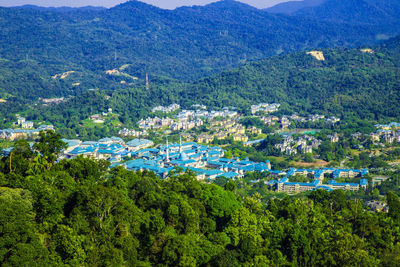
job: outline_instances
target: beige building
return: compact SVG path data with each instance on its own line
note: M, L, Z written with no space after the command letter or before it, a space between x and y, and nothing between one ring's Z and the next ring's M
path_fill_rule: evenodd
M247 136L243 134L235 134L233 135L232 136L234 141L243 142L247 142L248 140L248 136Z
M253 126L251 127L246 130L251 134L253 134L257 135L262 133L262 130L256 127Z
M214 140L213 136L206 134L199 134L201 135L197 136L197 142L201 143L205 143L206 144L210 143Z

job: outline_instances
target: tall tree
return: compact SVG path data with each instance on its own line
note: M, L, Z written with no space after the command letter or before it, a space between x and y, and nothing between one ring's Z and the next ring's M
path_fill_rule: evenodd
M400 203L399 196L394 193L390 191L387 194L387 201L389 208L389 216L395 220L395 221L399 221L400 217Z
M47 161L51 163L54 163L63 149L67 148L67 144L61 140L61 135L52 131L41 131L39 135L40 139L39 138L39 142L34 144L34 149L38 150Z

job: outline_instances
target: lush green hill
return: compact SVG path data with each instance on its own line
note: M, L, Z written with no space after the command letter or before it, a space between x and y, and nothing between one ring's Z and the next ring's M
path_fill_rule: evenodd
M223 1L202 7L186 7L173 10L164 10L136 1L132 1L109 9L84 9L58 10L34 8L0 8L0 57L16 64L27 58L36 62L39 66L37 76L41 76L43 83L51 84L51 76L73 70L86 73L80 88L89 89L96 85L96 79L103 77L106 70L111 70L128 64L124 71L128 74L143 78L147 72L153 75L162 75L187 81L195 78L204 77L219 71L277 54L302 50L313 47L346 47L376 42L376 34L390 34L391 31L383 30L368 26L352 26L326 22L318 22L313 19L270 14L266 12L235 1ZM43 87L38 81L27 85L21 83L1 85L8 90L16 90L21 87ZM47 89L47 95L60 95L63 91L74 90L71 86L55 88L49 85ZM3 65L0 72L14 72L19 66ZM109 82L103 83L103 90L114 84ZM38 90L37 97L43 96ZM38 67L32 66L33 71Z
M62 127L75 128L80 121L95 113L102 112L110 108L121 115L120 119L125 123L132 123L141 118L148 115L152 107L161 104L166 105L176 102L186 107L198 102L213 107L235 106L244 112L249 111L250 105L262 102L280 102L284 112L318 113L378 120L387 120L400 119L400 57L400 37L387 42L382 45L363 52L359 49L330 49L322 50L326 61L320 61L304 52L283 56L278 56L245 65L195 82L187 83L165 78L154 78L150 80L150 89L146 90L143 84L115 91L105 90L90 91L73 98L65 103L48 107L36 106L31 108L28 114L29 119L48 121Z
M278 4L265 10L270 13L286 14L314 19L320 21L327 21L339 23L346 23L352 25L372 25L384 27L387 30L391 29L395 32L398 32L398 24L400 20L399 14L400 12L400 0L390 0L386 1L374 0L305 0L303 1L291 1Z
M252 104L259 102L280 102L287 112L316 112L376 119L399 117L399 39L394 39L374 48L372 54L355 49L323 49L329 42L320 43L326 60L319 61L304 52L272 57L264 60L248 63L241 67L192 82L183 82L157 75L150 71L151 90L144 89L143 71L148 69L145 64L154 64L155 69L160 68L158 73L183 75L185 71L194 72L191 77L201 75L194 70L202 70L205 64L215 64L211 71L234 64L230 57L236 55L237 48L245 44L247 51L258 51L253 58L261 57L280 42L289 50L304 49L312 43L299 43L296 36L300 36L302 27L308 25L308 20L296 21L298 26L293 26L291 17L271 15L263 11L231 1L225 1L203 7L181 8L174 11L162 10L136 1L107 10L76 10L72 12L51 12L28 9L0 9L4 31L0 43L3 58L0 62L0 98L7 99L8 103L0 103L0 112L11 120L10 114L29 109L28 119L49 121L60 127L76 127L80 121L95 113L104 111L110 107L121 115L123 122L133 122L149 113L150 108L156 105L178 102L186 106L198 102L213 106L234 105L244 110ZM34 100L39 97L74 96L66 103L49 107L36 106ZM324 36L334 35L344 29L339 28L331 32L327 31ZM106 70L119 70L111 75L106 74ZM317 34L313 27L306 34ZM322 31L327 24L316 25ZM5 21L15 22L6 28ZM73 72L60 79L68 70ZM134 73L140 73L137 81ZM132 55L134 62L127 60ZM14 49L8 44L16 44ZM115 62L108 65L107 60ZM266 22L270 27L265 30ZM275 33L268 36L268 31ZM345 32L353 31L351 27ZM214 38L217 31L218 39Z
M24 5L20 6L16 6L12 8L21 9L34 9L42 11L59 12L63 13L67 12L78 11L95 11L104 10L107 8L98 6L99 7L94 6L74 7L66 7L68 6L60 7L46 7L31 5Z
M361 199L351 200L354 196L372 199L377 196L369 187L366 192L348 193L338 190L329 193L324 190L318 190L298 198L272 198L262 179L249 188L241 181L229 181L222 187L197 181L193 173L176 173L163 180L150 172L130 172L121 167L108 170L109 163L81 157L67 161L55 162L50 151L58 151L62 147L56 138L50 136L42 138L41 144L36 146L46 157L32 151L27 141L19 141L14 148L12 156L0 158L0 265L6 266L161 266L399 266L399 250L400 202L398 196L391 192L386 193L390 213L365 211ZM396 171L393 183L400 178Z
M340 0L328 0L317 6L311 7L306 7L295 12L293 14L297 16L304 16L324 21L328 21L353 24L376 25L385 25L385 26L397 28L400 21L400 0L388 0L384 1L378 0L348 0L344 1Z
M400 110L398 104L400 100L400 74L399 55L400 39L397 38L380 47L372 48L372 53L359 51L361 49L350 49L322 50L326 61L320 61L305 53L296 53L292 55L272 58L262 61L249 64L237 69L204 79L192 84L188 92L187 99L200 99L207 104L244 106L263 101L283 103L286 109L299 112L318 112L326 114L330 113L340 115L351 114L364 118L400 117Z
M271 13L286 14L292 14L298 11L307 7L314 7L319 5L325 1L328 1L326 0L305 0L301 1L293 1L283 2L271 7L265 9L266 11Z

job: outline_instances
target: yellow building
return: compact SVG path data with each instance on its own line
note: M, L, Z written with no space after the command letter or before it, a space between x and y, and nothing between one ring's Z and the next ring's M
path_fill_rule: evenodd
M254 134L257 135L262 133L262 130L254 126L251 127L247 129L250 134Z
M197 136L197 142L202 143L208 144L209 143L213 141L214 139L211 135L205 134L199 134L201 135Z
M226 132L221 132L214 134L214 138L215 137L219 140L220 140L224 139L228 137L228 133Z
M246 135L242 134L234 134L233 136L233 140L235 141L242 142L246 142L248 141L248 137Z

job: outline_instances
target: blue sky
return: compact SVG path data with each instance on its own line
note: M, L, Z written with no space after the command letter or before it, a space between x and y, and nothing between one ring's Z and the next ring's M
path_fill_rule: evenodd
M111 7L123 2L126 2L126 0L0 0L0 6L15 6L29 4L41 6L51 6L55 7L64 6L69 6L73 7L86 6L90 5L93 6L100 6ZM144 2L163 8L172 9L180 6L195 5L202 5L207 4L212 2L216 2L216 0L141 0ZM259 8L263 8L271 6L281 2L285 2L289 0L240 0L240 1L254 6Z

